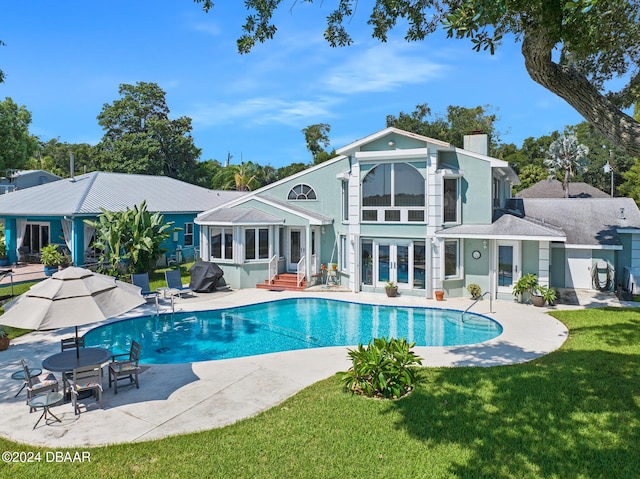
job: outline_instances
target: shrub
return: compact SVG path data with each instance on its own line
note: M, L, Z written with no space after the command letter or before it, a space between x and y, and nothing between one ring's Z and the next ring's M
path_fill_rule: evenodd
M407 343L406 339L397 339L375 338L366 346L359 344L356 350L349 350L348 356L352 359L353 366L341 377L346 390L370 397L399 398L411 391L415 382L415 372L409 367L415 364L421 364L421 358L417 357L411 350L415 343Z
M471 296L471 298L475 300L481 297L482 293L481 287L477 284L476 283L472 283L467 286L467 290Z

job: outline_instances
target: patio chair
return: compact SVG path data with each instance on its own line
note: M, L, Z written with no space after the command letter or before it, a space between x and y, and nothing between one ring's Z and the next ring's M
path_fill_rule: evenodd
M63 352L70 349L76 349L76 340L77 342L77 347L81 348L85 348L85 342L84 337L77 337L79 338L73 337L65 338L61 339L61 351Z
M157 307L159 294L157 291L151 291L150 285L149 274L147 273L141 273L139 274L132 274L131 277L132 284L141 288L141 295L145 300L154 299Z
M74 369L72 374L71 395L72 404L76 415L80 415L80 410L78 404L79 394L84 391L92 391L94 397L97 397L101 409L103 407L102 400L102 394L103 390L102 385L102 369L101 365L89 365Z
M167 286L171 292L172 295L182 297L183 294L193 294L192 289L189 287L182 284L180 269L172 270L165 271L165 278Z
M38 376L31 376L30 371L26 362L23 358L21 361L24 372L25 384L27 392L27 404L29 404L29 400L36 395L46 392L58 392L58 382L53 373L49 373L44 380L40 380ZM35 408L31 407L29 412L33 412Z
M113 380L114 388L114 394L117 394L118 379L128 377L130 380L130 384L135 382L137 390L139 387L139 380L138 378L140 370L139 363L141 348L140 344L135 341L132 341L130 351L131 352L112 356L112 361L109 365L109 387L111 387ZM128 357L127 359L117 360L118 357Z

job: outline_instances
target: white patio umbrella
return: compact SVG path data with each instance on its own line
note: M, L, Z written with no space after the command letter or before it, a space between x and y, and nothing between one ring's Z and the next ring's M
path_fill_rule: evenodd
M27 292L5 305L5 312L0 318L0 324L26 329L41 330L49 330L75 326L77 347L78 326L93 323L122 314L145 303L145 299L141 296L139 287L119 281L112 277L96 273L84 268L69 267L54 274L49 278L33 286Z

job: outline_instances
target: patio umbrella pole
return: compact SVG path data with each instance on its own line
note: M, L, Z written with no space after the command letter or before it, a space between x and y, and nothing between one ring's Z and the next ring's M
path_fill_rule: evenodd
M79 360L79 349L78 332L78 328L79 327L75 326L75 335L76 351L76 355Z

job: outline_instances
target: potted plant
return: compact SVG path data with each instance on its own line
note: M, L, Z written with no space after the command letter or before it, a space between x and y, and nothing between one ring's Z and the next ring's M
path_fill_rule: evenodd
M390 281L386 284L385 289L385 291L388 297L396 297L398 289L396 284L392 281Z
M58 246L54 244L50 244L42 247L40 255L41 257L41 261L44 266L44 271L46 276L50 276L57 271L59 267L62 263L64 258L62 254L58 249Z
M437 301L443 301L444 299L444 290L439 289L434 291L435 297Z
M538 276L532 273L527 273L520 278L513 286L513 295L517 297L520 302L524 302L528 301L531 296L533 296L538 287ZM526 297L525 294L529 294L529 298Z
M554 289L549 287L545 285L538 285L535 292L532 296L532 303L536 306L544 306L545 303L549 305L554 305L557 297Z
M474 283L472 283L467 286L467 290L471 296L471 300L476 300L480 298L482 294L482 292L481 288L478 284Z
M5 330L1 328L0 329L0 351L4 351L4 350L8 349L10 343L10 339Z

